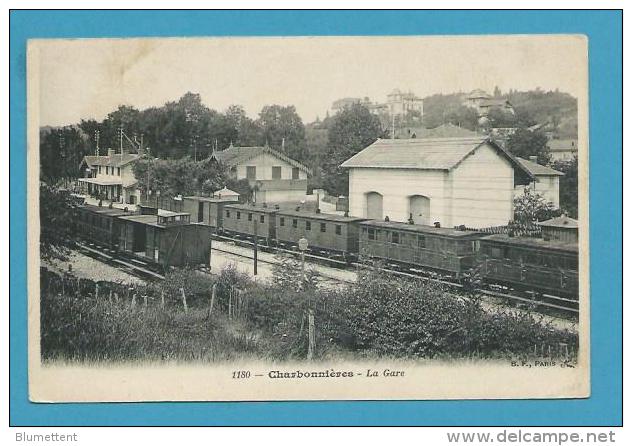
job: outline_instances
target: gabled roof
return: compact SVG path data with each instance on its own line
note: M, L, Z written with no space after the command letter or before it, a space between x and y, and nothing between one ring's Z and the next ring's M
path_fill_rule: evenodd
M405 127L399 130L397 134L402 137L411 138L414 133L415 138L439 138L462 137L476 137L478 136L477 132L457 126L451 123L447 123L430 129L423 127Z
M308 174L312 174L310 169L298 161L292 159L286 155L267 146L239 147L234 146L231 144L228 148L222 151L215 151L211 154L210 158L218 161L230 167L236 166L244 163L254 158L259 155L266 153L278 158L299 169L302 170Z
M411 169L430 170L450 170L454 168L477 149L485 144L489 144L503 157L510 161L514 168L522 172L529 178L533 179L533 175L507 150L487 136L478 136L474 137L444 138L406 139L379 139L374 143L344 162L340 167L349 168L365 167L380 168Z
M100 156L89 155L84 157L82 164L85 163L89 167L99 166L121 167L137 160L141 157L137 154L119 154Z
M578 228L578 221L571 218L563 214L562 216L550 219L542 222L538 222L537 224L543 227L547 227L570 228Z
M568 151L573 151L578 152L577 139L550 139L547 144L551 152Z
M534 176L562 176L565 174L546 166L544 166L537 163L520 157L516 157L519 163Z

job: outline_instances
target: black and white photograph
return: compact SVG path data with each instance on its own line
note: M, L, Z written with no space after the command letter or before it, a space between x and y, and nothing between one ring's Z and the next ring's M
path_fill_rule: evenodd
M28 50L29 393L32 401L204 401L579 398L589 397L588 168L588 58L586 38L575 35L497 35L493 36L139 38L30 40Z

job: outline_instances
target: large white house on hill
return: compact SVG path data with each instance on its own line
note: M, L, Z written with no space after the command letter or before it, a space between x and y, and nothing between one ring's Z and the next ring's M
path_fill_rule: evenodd
M533 181L533 176L514 156L492 140L484 136L471 137L379 140L344 162L341 166L349 170L349 210L351 215L374 219L406 222L411 218L417 224L440 224L443 228L464 225L474 228L505 225L513 219L513 199L516 185L526 185Z

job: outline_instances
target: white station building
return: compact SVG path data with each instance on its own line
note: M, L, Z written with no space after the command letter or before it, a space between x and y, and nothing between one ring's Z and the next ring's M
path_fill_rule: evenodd
M489 138L483 135L472 137L413 139L380 139L346 161L340 166L349 170L349 211L351 215L373 219L406 222L412 218L415 223L429 225L438 224L443 227L452 227L462 225L472 228L480 228L505 225L513 219L513 202L515 188L519 185L527 185L534 181L533 175L512 154Z

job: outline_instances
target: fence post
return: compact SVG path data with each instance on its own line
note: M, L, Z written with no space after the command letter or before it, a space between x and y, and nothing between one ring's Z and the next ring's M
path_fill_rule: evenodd
M161 291L161 308L164 309L165 304L165 300L164 291L165 290Z
M142 297L144 297L144 307L147 308L148 304L148 297L146 294Z
M95 299L97 299L98 301L99 295L99 285L97 281L95 284Z
M308 312L308 348L307 359L312 361L315 347L315 336L314 315L313 310L309 309Z
M182 300L185 313L188 313L188 308L186 299L186 295L184 289L182 288L180 288L181 293L182 297Z
M212 287L211 293L211 297L210 304L208 312L208 316L209 320L211 318L214 306L215 299L216 297L217 283L214 283Z
M228 314L229 320L232 319L232 308L234 289L232 286L229 292L229 299Z
M131 304L131 308L135 308L136 302L136 292L134 292L132 298Z

